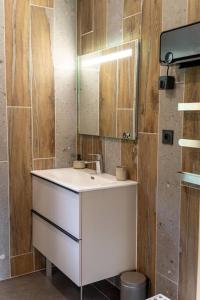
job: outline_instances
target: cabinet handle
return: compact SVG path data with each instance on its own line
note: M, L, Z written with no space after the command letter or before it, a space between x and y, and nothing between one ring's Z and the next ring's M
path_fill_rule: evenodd
M81 241L75 237L65 230L48 219L36 211L32 209L31 211L33 215L34 214L48 223L52 226L56 228L56 229L60 231L67 236L76 242L77 242Z

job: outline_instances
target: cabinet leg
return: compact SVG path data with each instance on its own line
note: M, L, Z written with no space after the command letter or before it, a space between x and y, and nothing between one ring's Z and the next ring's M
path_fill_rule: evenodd
M46 276L50 278L52 278L52 264L46 257Z

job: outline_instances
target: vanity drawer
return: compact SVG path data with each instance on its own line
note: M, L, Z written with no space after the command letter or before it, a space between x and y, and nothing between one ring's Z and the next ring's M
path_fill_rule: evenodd
M80 199L79 194L76 193L50 182L35 176L33 176L33 210L34 210L68 232L75 237L79 239L81 238L80 221Z
M56 266L77 285L80 286L81 279L80 264L80 259L81 241L75 241L42 219L38 215L33 214L33 246L37 249Z

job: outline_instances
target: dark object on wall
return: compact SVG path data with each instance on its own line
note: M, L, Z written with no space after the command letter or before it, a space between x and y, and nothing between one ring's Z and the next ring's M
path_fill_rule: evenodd
M175 85L175 78L172 76L161 76L159 79L159 89L161 90L170 89L174 89Z
M172 130L163 130L162 133L162 143L164 144L173 145L174 135L174 131Z
M192 67L195 66L200 65L200 22L196 22L185 26L180 27L170 30L162 32L160 36L160 63L163 65L167 65L178 64L180 68Z

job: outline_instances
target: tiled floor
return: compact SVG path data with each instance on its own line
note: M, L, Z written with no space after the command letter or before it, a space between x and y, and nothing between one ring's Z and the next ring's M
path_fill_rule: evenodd
M79 288L75 285L65 276L59 271L55 269L53 276L51 280L46 277L44 272L40 272L25 276L16 278L11 280L4 281L0 283L0 300L80 300L80 295ZM106 281L101 281L101 282L84 287L84 300L120 300L119 290L115 288Z

